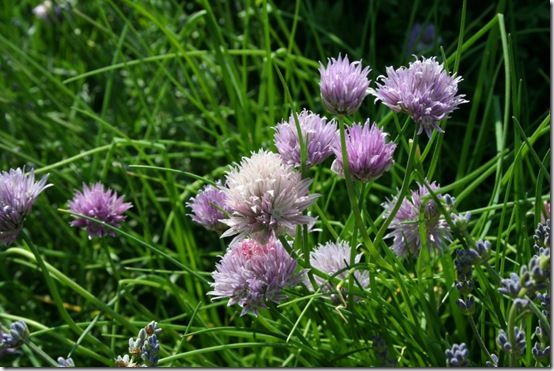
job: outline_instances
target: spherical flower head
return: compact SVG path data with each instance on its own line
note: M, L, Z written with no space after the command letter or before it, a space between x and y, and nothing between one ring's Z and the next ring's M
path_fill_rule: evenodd
M302 214L315 200L319 195L315 194L309 195L310 179L302 179L301 175L290 166L284 163L278 154L261 150L248 158L243 158L240 164L229 171L226 176L226 186L224 190L227 197L227 206L231 211L230 217L221 221L230 227L221 237L237 235L236 240L249 236L261 243L267 242L271 236L279 236L287 233L294 236L297 225L307 225L311 227L315 221L313 217Z
M371 124L369 119L362 125L356 123L346 129L345 138L347 152L350 172L353 177L362 181L370 181L378 178L394 164L393 155L396 147L396 143L388 143L387 138L388 134L380 130L375 123ZM338 174L343 176L343 161L341 144L338 140L333 148L336 158L332 165L332 170Z
M445 119L461 104L469 101L462 98L466 95L456 95L458 91L458 84L463 78L452 76L444 70L444 65L439 63L433 58L427 58L417 59L409 64L409 68L401 67L395 70L391 67L386 68L387 75L378 77L377 89L370 89L370 93L395 112L405 111L419 126L418 135L424 130L429 138L432 134L433 129L444 132L438 125L438 121Z
M361 61L350 62L346 54L343 59L339 53L338 59L330 58L326 68L320 62L320 91L323 104L328 111L334 114L352 114L358 110L365 97L368 95L368 89L370 82L367 76L370 71L369 67L362 68Z
M16 169L11 169L7 172L4 171L0 173L0 243L7 246L13 243L22 229L24 220L31 210L32 206L36 199L42 191L51 186L51 184L47 184L48 175L44 176L40 181L36 182L33 169L27 174L24 173L24 169L18 168Z
M333 154L333 147L338 140L338 133L336 124L333 122L327 122L327 119L307 110L303 110L297 117L301 129L302 139L306 144L307 150L307 165L315 165L320 163ZM276 126L275 143L277 149L281 157L285 163L293 166L301 164L301 150L294 115L291 115L288 121L282 122Z
M124 197L119 195L114 191L105 187L100 182L89 186L84 183L82 191L76 191L73 198L69 203L69 207L72 212L96 219L115 227L119 227L126 218L125 212L132 207L131 203L124 202ZM115 233L110 229L96 222L81 217L77 217L70 224L75 227L86 229L90 238L97 237L103 237L107 235L115 236Z
M208 230L221 231L227 227L220 221L225 218L225 212L230 212L231 210L226 205L226 194L219 185L215 186L207 185L194 197L191 198L187 205L192 211L191 218L197 223L203 226Z
M287 252L278 240L270 238L266 244L261 244L251 238L232 243L212 274L214 280L212 284L213 290L207 293L216 299L229 298L228 306L238 304L242 309L241 316L250 312L257 316L259 309L266 306L266 301L278 303L284 299L283 289L296 285L299 281L298 274L295 274L296 262Z
M391 231L385 238L394 238L392 249L398 256L403 257L410 255L417 256L421 248L422 244L420 232L420 217L424 224L422 226L425 232L426 243L430 248L440 249L452 239L451 231L447 223L441 216L437 205L427 189L424 185L418 184L418 190L414 191L403 200L389 227ZM385 217L389 216L397 201L397 196L383 204L385 211ZM438 186L434 181L430 186L434 193ZM443 197L439 194L436 194L439 199Z
M310 254L310 265L332 277L335 277L341 280L346 279L349 274L351 247L347 242L340 241L318 245ZM365 271L356 270L353 274L360 287L365 290L369 285L369 273ZM328 285L328 281L318 276L313 275L316 282L324 291L329 291L333 288ZM303 280L310 291L315 291L315 289L306 275ZM360 262L362 254L357 254L354 261L356 264Z

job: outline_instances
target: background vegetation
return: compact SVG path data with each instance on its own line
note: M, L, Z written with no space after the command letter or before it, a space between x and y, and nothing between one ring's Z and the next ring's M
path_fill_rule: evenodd
M467 342L473 364L483 365L487 357L473 334L470 322L457 308L453 251L461 245L457 240L442 254L424 254L418 259L398 260L386 252L388 240L377 247L399 275L386 274L372 263L372 291L364 301L343 309L325 298L311 297L305 289L290 292L288 301L254 318L206 296L216 260L229 243L192 222L184 203L209 180L220 179L228 165L260 147L273 149L273 127L296 107L324 113L319 96L318 62L343 52L371 67L373 82L389 66L405 65L413 58L406 42L413 23L433 23L436 29L435 43L423 53L445 62L447 69L464 77L459 89L468 99L447 123L445 135L420 140L419 174L441 183L442 190L456 197L458 209L473 214L468 232L475 240L485 238L492 243L491 265L503 278L531 259L533 231L540 220L540 206L550 193L549 8L546 2L357 1L130 1L76 1L45 21L32 16L36 1L4 0L0 5L0 170L26 165L41 175L48 173L54 186L40 196L24 227L49 266L50 287L23 240L0 253L0 321L5 327L15 319L25 319L31 331L32 346L25 345L22 356L0 358L0 365L48 365L35 347L54 357L71 355L78 366L111 365L118 354L127 353L127 339L153 319L163 328L160 366L380 366L382 355L375 346L375 336L385 340L388 356L399 366L444 366L444 350L454 343ZM124 194L134 204L121 234L114 238L89 240L84 232L69 227L70 216L63 212L75 189L98 180ZM399 136L401 124L384 106L367 97L356 119L377 121L399 145L392 170L364 191L362 210L373 239L380 224L381 204L401 187L409 149L406 135ZM311 171L312 191L323 195L311 212L320 218L308 244L351 237L353 219L344 182L329 171L330 162ZM497 293L498 277L478 269L476 311L472 318L488 350L498 353L494 338L505 325L510 301ZM522 365L535 366L529 343L537 321L531 316L521 319L529 341ZM106 256L108 246L115 270Z

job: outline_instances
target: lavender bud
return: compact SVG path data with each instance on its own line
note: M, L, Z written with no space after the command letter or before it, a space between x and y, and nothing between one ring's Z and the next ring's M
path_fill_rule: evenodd
M482 260L484 260L488 259L490 252L490 247L491 245L489 241L483 240L481 240L476 242L475 247Z
M454 367L464 367L468 365L468 359L469 351L465 343L459 344L454 344L451 349L447 349L445 352L447 366Z
M75 367L74 361L73 361L71 357L65 359L62 357L58 357L57 360L58 366L56 367Z
M514 301L514 304L518 310L521 310L527 306L529 302L527 299L520 298L516 298Z
M517 297L521 289L520 278L515 272L510 273L510 278L502 279L501 282L501 287L497 290L501 293L510 296L514 298Z
M152 333L144 343L141 349L141 357L145 363L146 366L150 367L154 367L158 364L160 346L156 335Z
M462 232L466 230L468 225L471 218L471 213L467 212L463 213L456 213L452 214L452 220L454 225L458 231Z
M116 359L115 358L115 363L116 367L138 367L138 366L132 359L128 354L126 354L122 357L118 355Z
M525 336L525 332L517 327L515 327L514 330L515 335L516 349L520 350L519 351L519 354L523 354L525 352L526 342Z
M506 352L510 352L512 349L512 345L508 342L508 337L505 331L501 329L496 339L496 342L498 346Z
M474 284L472 280L467 280L465 281L456 281L455 284L456 289L460 292L460 294L465 296L472 292L474 288Z
M455 197L452 196L448 194L445 194L443 198L447 206L451 207L455 206Z
M27 341L30 335L29 331L24 321L19 320L11 324L10 329L10 335L9 347L16 347L20 346Z
M471 315L473 314L475 309L474 306L474 300L473 296L469 296L465 300L461 298L457 300L457 304L458 306L461 310L463 314L467 315Z
M539 361L546 359L550 354L550 346L547 346L543 348L539 342L535 342L532 351L533 356Z
M491 354L492 363L491 361L485 361L486 367L498 367L498 362L499 360L497 355L493 353L494 354Z

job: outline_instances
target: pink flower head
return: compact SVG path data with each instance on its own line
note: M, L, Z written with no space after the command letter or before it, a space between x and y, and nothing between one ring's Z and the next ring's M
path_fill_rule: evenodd
M266 306L265 301L271 301L277 303L285 298L282 289L293 286L299 282L299 276L295 274L296 262L287 252L278 240L271 237L265 245L250 239L241 240L232 244L216 266L216 270L212 274L214 280L212 284L213 290L207 293L216 299L229 298L228 306L238 304L242 309L241 316L249 312L257 316L259 309Z

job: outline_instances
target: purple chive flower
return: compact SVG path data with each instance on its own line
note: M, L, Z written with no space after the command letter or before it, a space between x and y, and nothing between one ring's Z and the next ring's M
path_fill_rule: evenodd
M424 228L427 246L437 249L440 249L452 239L450 228L446 222L441 216L438 208L435 202L424 185L418 184L418 190L414 191L403 200L400 207L388 228L393 230L384 238L394 238L392 249L398 256L403 257L409 254L416 256L419 252L422 245L422 241L420 237L420 214L424 222ZM397 201L397 196L383 204L385 210L385 218L389 215ZM438 185L434 182L429 185L433 191L438 189ZM439 194L435 194L440 198L443 197Z
M349 166L350 172L354 178L363 181L370 181L378 178L394 164L393 154L396 147L396 143L388 143L386 139L388 134L380 130L375 123L371 124L369 118L363 125L359 124L354 124L347 128L345 135ZM341 143L337 141L333 149L337 159L332 163L332 170L338 174L343 176L343 167Z
M227 198L225 192L218 186L207 185L194 197L191 198L187 205L192 211L191 217L196 223L200 224L209 230L220 231L225 230L225 225L220 221L226 217L224 211L229 212L231 211L226 205Z
M31 210L34 202L41 192L52 185L47 183L48 175L44 176L40 181L36 182L33 169L27 174L20 168L16 169L11 169L7 172L0 172L0 243L7 246L13 243L22 229L24 220Z
M310 253L310 265L315 268L329 275L342 280L347 277L350 264L350 255L352 249L348 243L343 241L329 242L323 245L319 245L315 250ZM357 270L354 274L355 279L362 289L369 287L369 272ZM333 288L328 285L328 281L320 277L314 276L316 282L319 286L323 286L324 291L328 291ZM315 289L306 275L304 281L306 285L311 291L315 291ZM362 254L357 254L354 260L356 264L360 262Z
M69 203L69 207L72 212L90 217L106 223L115 227L119 227L122 222L126 219L125 212L132 207L131 203L124 202L124 196L119 197L117 193L109 188L105 188L100 182L90 186L83 184L83 190L75 193L73 198ZM91 237L103 237L107 235L116 236L113 231L98 223L84 218L77 217L71 222L71 226L86 229L90 239Z
M328 123L326 118L320 116L310 111L304 110L297 116L301 129L302 139L307 145L307 165L315 165L320 163L333 154L333 147L338 140L338 133L336 124L332 121ZM295 121L292 114L287 121L281 123L276 126L275 140L275 144L281 157L286 164L293 165L300 165L301 161L300 143L298 139L298 133Z
M437 123L441 120L448 118L450 113L456 109L458 105L469 101L462 98L466 95L456 95L458 90L458 83L463 79L459 77L454 77L444 70L444 65L438 63L434 57L428 59L424 58L411 62L408 68L402 67L395 70L391 67L386 68L387 76L380 76L377 89L370 89L370 93L395 112L405 111L419 126L419 135L424 129L429 138L431 136L433 129L443 132Z
M230 227L221 237L238 235L235 240L250 236L261 243L267 242L271 236L279 236L287 233L294 235L297 225L313 225L315 218L301 213L316 201L318 194L309 194L310 179L302 179L301 175L289 165L285 165L278 154L261 150L248 158L243 158L240 164L229 171L226 176L226 186L227 206L232 211L230 217L221 221Z
M357 111L364 99L368 94L368 89L370 82L367 76L370 71L369 66L362 69L362 65L361 61L350 62L347 55L343 59L340 54L337 59L331 58L325 68L320 61L320 91L323 104L328 111L334 114L351 114Z
M216 299L229 298L228 306L237 304L242 308L241 317L249 312L257 316L259 309L265 307L265 301L271 301L277 303L284 299L283 289L297 284L299 280L297 274L295 274L296 262L287 252L278 240L272 238L265 244L261 244L251 239L247 239L232 243L228 250L217 265L212 275L214 280L212 284L213 290L207 293Z

